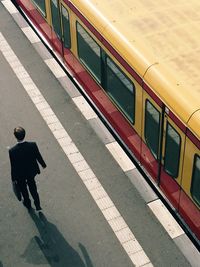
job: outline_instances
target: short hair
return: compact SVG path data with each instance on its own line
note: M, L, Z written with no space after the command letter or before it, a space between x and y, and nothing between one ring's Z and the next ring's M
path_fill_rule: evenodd
M23 128L19 126L15 128L14 131L14 136L15 136L17 140L22 141L24 138L26 133L24 128Z

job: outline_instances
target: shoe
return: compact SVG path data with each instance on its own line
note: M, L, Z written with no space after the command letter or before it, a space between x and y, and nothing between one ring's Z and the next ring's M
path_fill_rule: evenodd
M42 209L39 205L37 208L36 206L36 211L41 211Z

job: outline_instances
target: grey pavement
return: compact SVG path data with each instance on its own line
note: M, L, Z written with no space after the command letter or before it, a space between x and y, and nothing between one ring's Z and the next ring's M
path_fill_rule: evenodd
M1 200L0 205L0 266L7 267L31 267L36 266L69 267L126 267L133 266L128 256L117 239L84 185L68 160L44 121L24 90L22 86L1 53L0 54L0 121L1 125L0 136L0 168L1 172L0 189ZM0 3L0 30L28 72L59 119L96 175L150 259L153 265L158 267L179 266L192 266L154 216L139 192L113 158L91 125L98 123L86 121L69 96L58 81L52 74L34 47L26 38L12 18ZM34 213L29 214L21 204L15 198L12 191L10 179L10 169L7 148L15 143L13 136L13 129L17 124L25 127L27 131L27 140L33 140L37 142L48 167L36 178L38 185L43 210L41 214Z

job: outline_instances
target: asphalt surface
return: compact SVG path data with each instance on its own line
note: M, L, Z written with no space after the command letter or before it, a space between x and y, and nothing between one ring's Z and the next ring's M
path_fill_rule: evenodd
M1 172L0 189L1 200L0 205L0 267L31 267L36 266L69 267L126 267L133 266L132 263L74 169L44 121L24 90L21 84L1 53L0 54L0 121L1 125L0 136L0 168ZM137 190L126 175L115 161L94 129L98 124L97 120L86 121L69 96L58 81L53 75L31 43L27 39L0 2L0 31L4 36L33 80L36 84L51 107L96 175L150 259L153 265L159 267L164 266L192 266L154 216ZM27 140L36 141L48 167L36 178L43 210L40 214L33 212L29 214L22 204L16 200L11 188L9 159L7 148L16 144L13 135L13 129L18 125L25 127L27 134ZM107 141L113 139L109 136Z

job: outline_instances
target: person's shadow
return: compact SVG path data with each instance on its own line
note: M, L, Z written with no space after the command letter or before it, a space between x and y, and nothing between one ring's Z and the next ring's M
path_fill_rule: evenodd
M40 252L36 252L35 241L38 245L44 256L51 267L93 267L93 265L87 252L87 251L83 245L79 243L80 248L84 258L84 262L80 256L69 244L64 238L55 225L51 223L46 219L45 215L40 211L38 217L33 210L30 215L38 229L40 236L35 236L31 241L29 245L22 256L25 257L28 262L36 264L40 264L45 263L43 258Z

